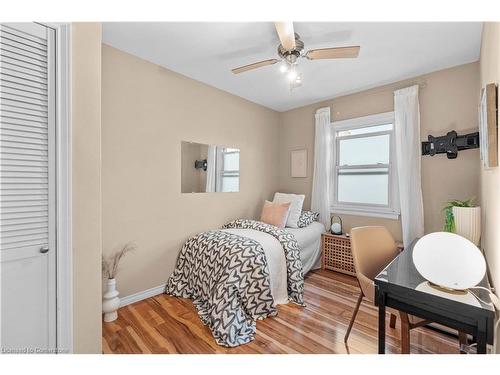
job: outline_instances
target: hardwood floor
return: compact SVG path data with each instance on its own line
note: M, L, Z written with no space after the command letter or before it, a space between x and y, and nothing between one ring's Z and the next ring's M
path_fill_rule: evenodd
M211 335L209 329L202 324L190 300L160 295L129 305L119 310L119 318L113 323L103 323L103 353L112 353L284 353L377 353L377 309L366 302L362 303L347 346L342 341L360 290L354 278L329 271L320 270L311 272L306 278L305 299L307 306L302 307L292 304L278 306L278 316L258 321L256 339L251 343L235 348L225 348L217 345ZM458 340L425 328L419 328L411 331L411 353L458 353ZM399 353L399 318L395 329L391 329L387 322L387 353Z

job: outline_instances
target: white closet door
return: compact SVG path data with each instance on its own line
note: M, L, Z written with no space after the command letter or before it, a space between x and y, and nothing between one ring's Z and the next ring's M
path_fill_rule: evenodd
M45 352L56 347L56 289L55 196L55 37L53 29L34 23L0 24L0 200L0 259L1 305L0 346L4 352Z

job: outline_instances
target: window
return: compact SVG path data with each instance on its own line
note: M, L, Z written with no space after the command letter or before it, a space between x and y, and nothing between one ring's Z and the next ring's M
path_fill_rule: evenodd
M333 122L334 142L334 150L332 192L331 190L332 212L340 213L393 218L397 218L399 213L394 140L394 114L392 112L337 122Z
M220 191L225 192L239 192L239 162L240 150L232 148L222 148L221 151L221 158L220 158L222 167L220 171L220 180L222 188Z

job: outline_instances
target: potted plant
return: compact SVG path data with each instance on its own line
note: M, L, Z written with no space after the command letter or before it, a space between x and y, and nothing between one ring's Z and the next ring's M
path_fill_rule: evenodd
M102 256L102 270L103 276L106 280L107 284L107 289L103 296L103 300L102 307L104 315L104 322L111 322L117 319L117 311L120 305L120 298L118 297L119 293L116 288L116 276L119 270L118 266L122 258L127 254L135 250L136 246L132 243L128 243L124 247L108 256L109 257Z
M474 197L467 200L452 200L448 201L443 209L445 217L444 231L456 233L468 239L477 246L479 243L481 232L481 214L480 207L476 206Z

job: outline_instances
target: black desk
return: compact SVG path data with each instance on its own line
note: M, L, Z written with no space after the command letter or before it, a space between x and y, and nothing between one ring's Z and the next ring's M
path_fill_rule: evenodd
M474 293L479 299L469 293L465 295L451 294L437 289L429 285L427 281L419 274L414 265L412 257L415 240L411 245L396 257L375 279L376 293L375 302L379 309L379 354L385 354L385 315L386 307L390 307L424 319L432 321L471 335L477 339L477 354L486 353L486 344L493 344L495 311L488 292L478 289L473 289ZM489 289L486 276L479 285Z

